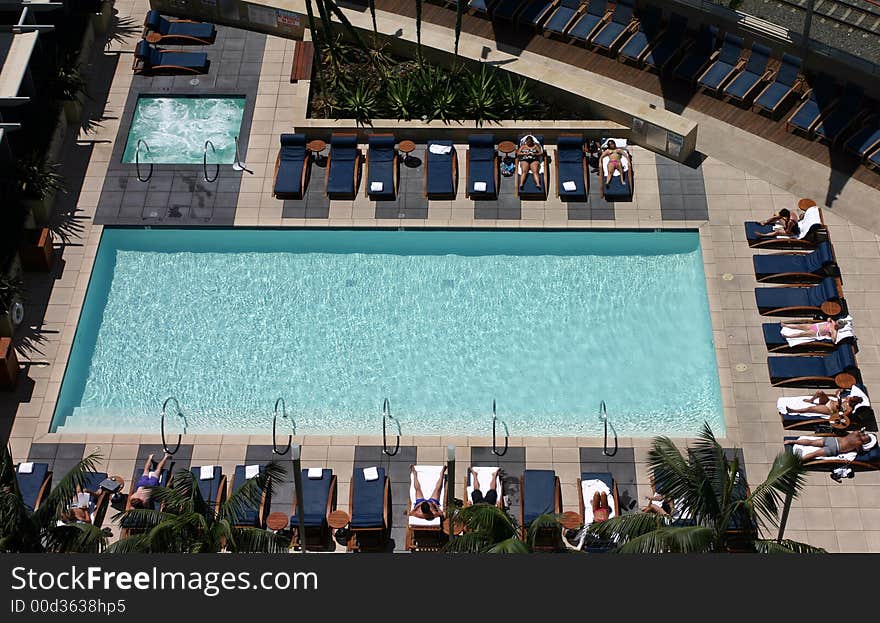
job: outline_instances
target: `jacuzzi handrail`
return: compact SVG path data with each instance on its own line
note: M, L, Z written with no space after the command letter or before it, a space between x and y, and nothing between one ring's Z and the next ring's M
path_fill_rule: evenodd
M610 457L615 456L618 450L618 436L616 430L613 425L609 423L607 412L606 404L603 398L600 403L600 419L602 419L604 423L604 433L603 454ZM614 438L614 448L613 452L608 452L608 430L609 424L611 427Z
M272 439L273 441L273 453L279 455L284 455L291 449L292 443L292 434L289 434L287 444L283 451L279 451L276 441L277 420L279 413L279 403L281 406L281 413L282 419L290 419L293 433L295 433L295 423L293 419L288 417L286 413L286 404L283 397L279 397L276 401L274 410Z
M182 439L182 434L178 434L177 444L173 450L169 449L165 436L165 425L166 409L169 402L174 401L177 409L176 415L182 419L184 424L184 428L183 432L186 433L187 425L187 421L180 408L179 402L176 397L170 396L164 402L162 407L160 427L162 444L164 452L170 455L174 455L180 448Z
M400 446L400 441L401 429L399 421L391 414L389 401L386 397L383 403L382 412L382 420L383 454L390 456L394 456L398 453ZM389 419L395 424L397 429L396 444L393 450L389 450L386 438L386 424Z
M496 411L496 400L493 398L492 411L492 453L497 456L504 456L508 450L509 444L509 429L504 421L498 419ZM496 441L496 432L497 424L499 420L504 428L504 447L499 453Z
M216 154L216 150L212 141L206 140L205 142L203 158L204 176L204 180L210 183L216 181L219 175L220 168L218 163L215 164L216 168L216 172L213 178L209 178L207 166L208 146L211 145L212 153Z
M136 146L136 175L138 180L142 182L147 182L151 178L153 170L153 163L149 162L149 173L145 178L140 175L140 162L139 157L141 145L143 143L148 155L150 152L149 146L144 139L138 139Z

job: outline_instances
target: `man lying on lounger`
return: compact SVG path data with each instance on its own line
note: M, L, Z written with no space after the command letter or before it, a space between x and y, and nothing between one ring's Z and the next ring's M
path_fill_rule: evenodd
M501 469L494 470L489 488L485 495L481 491L477 473L473 468L468 468L471 474L473 489L471 496L471 500L474 505L482 503L493 505L497 504L498 499L497 484L497 479Z
M153 460L154 455L149 455L144 465L143 472L136 482L135 490L131 495L130 503L133 508L146 508L150 500L150 488L155 487L159 485L159 478L166 463L171 456L166 453L158 464L155 470L150 470Z
M416 498L410 515L416 517L429 521L438 518L443 519L444 514L440 506L440 499L446 468L444 464L434 489L430 497L426 499L423 493L418 479L418 475L414 465L411 465L411 471Z
M818 439L800 439L785 441L786 445L814 446L821 449L802 455L802 460L808 460L823 457L832 457L851 452L868 451L877 443L876 438L862 431L853 431L842 437L826 437Z

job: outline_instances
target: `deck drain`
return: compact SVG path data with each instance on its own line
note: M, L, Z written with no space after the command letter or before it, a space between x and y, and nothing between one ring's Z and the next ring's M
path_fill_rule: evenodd
M724 273L721 278L725 281L731 281L734 279L734 275L730 273Z
M735 370L738 372L744 372L748 369L748 365L743 363L739 363L735 365Z
M200 80L198 78L194 78L189 81L189 84L193 86L197 86L200 84Z

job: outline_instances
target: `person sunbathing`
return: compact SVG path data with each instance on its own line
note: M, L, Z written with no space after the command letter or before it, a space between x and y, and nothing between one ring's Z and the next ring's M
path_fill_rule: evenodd
M799 220L797 216L792 215L788 209L782 208L778 214L764 221L759 224L764 226L769 225L774 225L770 232L758 232L754 235L761 237L794 236L798 234L798 224Z
M816 439L805 439L801 438L786 441L784 445L798 445L816 447L820 449L802 455L803 461L823 457L831 457L852 452L866 452L875 446L877 442L876 437L861 431L853 431L842 437L833 436Z
M470 473L472 478L473 490L471 494L471 500L474 505L482 503L493 505L497 504L498 498L497 485L497 481L500 469L496 470L493 474L489 488L485 495L481 492L477 473L473 468L469 468Z
M520 191L524 190L525 185L528 175L531 174L539 191L541 190L541 183L539 175L540 171L540 162L544 154L543 149L534 139L530 134L524 140L515 153L525 165L520 172L519 185Z
M850 396L842 398L830 399L823 403L801 408L786 407L786 412L792 414L813 413L832 416L839 415L841 419L848 419L857 406L862 403L862 398L858 396Z
M624 174L622 159L626 154L625 150L618 148L613 140L609 140L606 144L606 147L600 156L600 163L607 157L609 158L607 165L607 174L606 187L610 186L613 176L615 170L619 170L621 181L626 186L626 178Z
M130 497L130 503L133 508L146 508L150 500L150 489L159 485L159 478L164 467L170 455L166 453L158 464L155 470L150 469L153 463L154 454L149 455L144 465L143 472L136 482L134 491Z
M648 513L664 515L670 515L672 510L671 504L669 502L664 496L656 492L653 496L645 496L649 503L645 507L641 509L643 513Z
M81 523L92 524L91 507L94 503L94 492L84 492L80 486L76 486L76 491L77 495L73 504L61 514L60 519L66 523ZM80 497L83 493L88 493L88 501L84 500L80 501Z
M798 333L795 335L786 335L786 337L797 338L808 338L817 339L828 338L836 342L838 332L847 326L847 321L840 319L837 320L829 319L825 321L814 323L781 323L782 327Z
M409 515L429 521L438 518L443 519L444 515L443 511L440 506L440 498L446 469L443 465L440 475L432 493L429 498L425 498L418 479L418 474L414 465L411 465L411 472L416 498L412 509Z
M596 491L593 497L591 503L593 514L593 523L597 523L605 521L609 519L611 513L611 509L609 505L607 493Z

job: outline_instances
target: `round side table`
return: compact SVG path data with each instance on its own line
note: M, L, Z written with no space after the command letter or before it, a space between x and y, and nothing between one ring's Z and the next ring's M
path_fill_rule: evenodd
M289 519L285 513L281 512L272 512L267 519L267 528L277 533L283 530L287 527Z
M856 384L857 379L851 374L847 373L841 373L836 375L834 379L836 385L841 388L848 389L852 387Z
M331 528L335 530L341 529L347 526L350 521L350 516L345 510L335 510L328 515L328 523Z
M801 211L805 211L810 208L815 206L818 204L814 200L806 198L801 198L798 203L798 207Z
M408 163L410 158L410 154L415 150L416 146L414 142L410 140L402 140L398 145L398 151L404 155L402 159L404 164Z
M826 301L820 305L821 311L826 315L831 317L839 315L842 311L842 307L839 302L831 301Z
M516 151L517 147L513 141L503 141L498 144L498 150L503 153L506 157L510 157L510 153L511 154Z
M306 149L313 154L316 163L320 164L325 161L324 157L321 152L325 150L327 146L326 142L320 139L314 139L306 144Z

